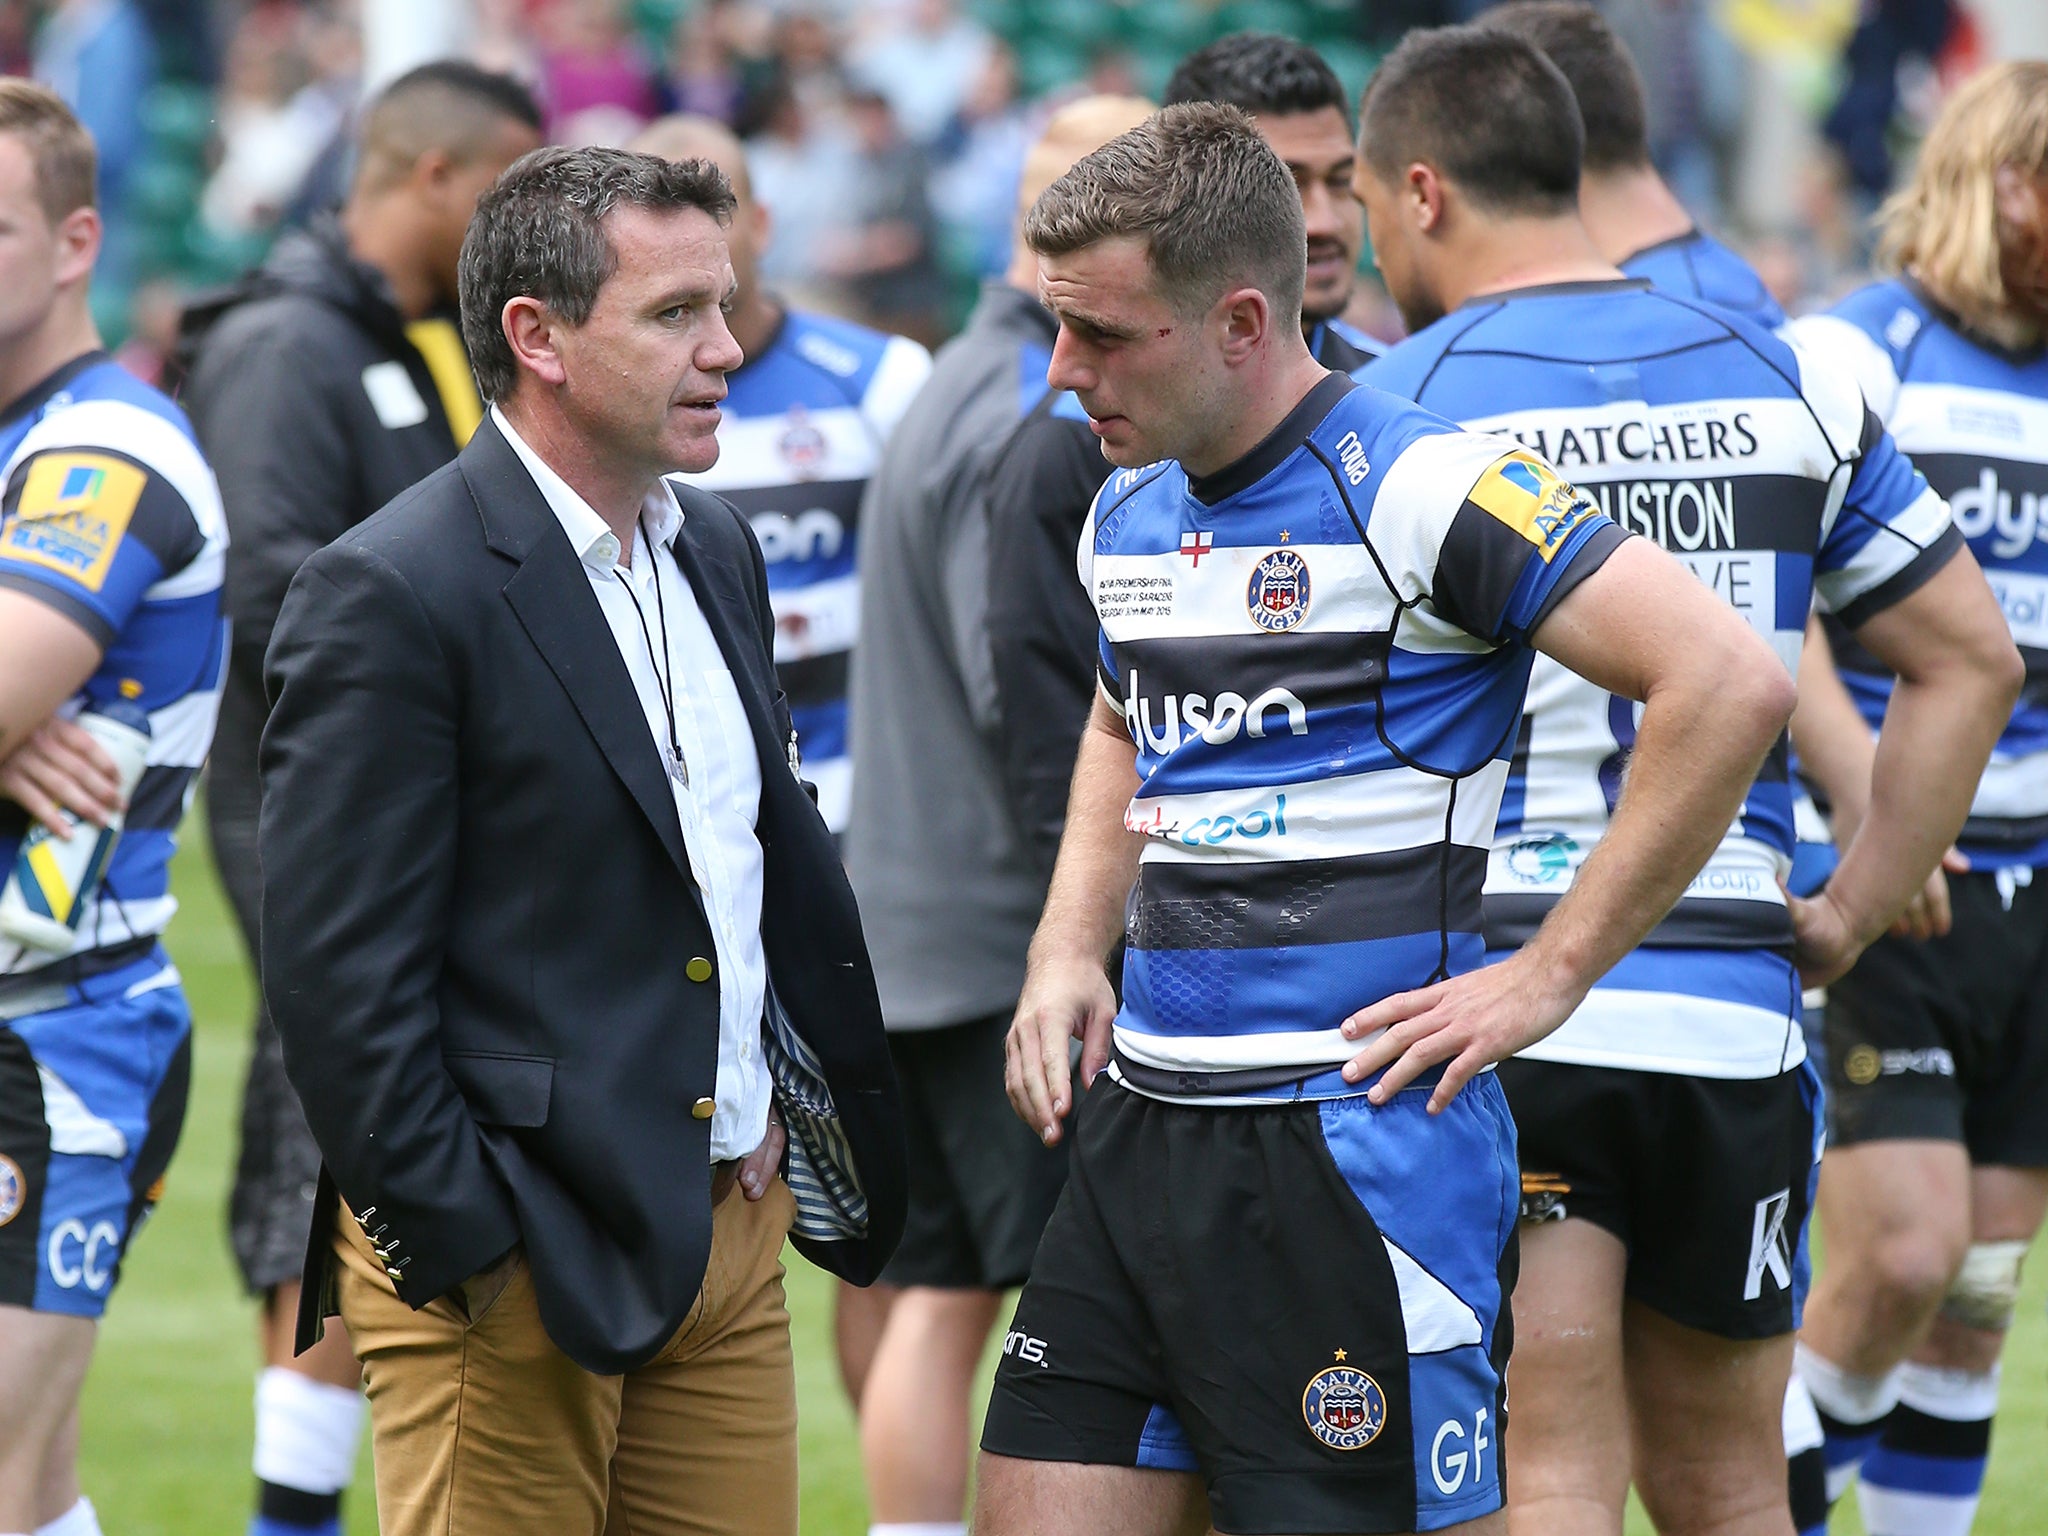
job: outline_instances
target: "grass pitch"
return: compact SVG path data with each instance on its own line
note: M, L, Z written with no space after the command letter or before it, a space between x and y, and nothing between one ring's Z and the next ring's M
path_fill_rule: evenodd
M201 817L194 815L173 878L183 905L169 944L185 977L195 1019L195 1069L189 1115L161 1208L135 1247L108 1315L84 1398L82 1480L110 1536L229 1536L246 1528L251 1490L249 1463L254 1375L258 1367L253 1303L243 1298L227 1247L225 1221L252 996L245 958L204 847ZM789 1261L800 1413L804 1536L859 1536L867 1527L853 1420L838 1385L830 1340L830 1288L826 1277L792 1254ZM2032 1270L2006 1359L2002 1404L1977 1536L2041 1536L2048 1528L2048 1329L2043 1307L2048 1265ZM345 1521L351 1536L371 1536L376 1531L367 1448ZM1835 1536L1863 1536L1851 1500L1833 1523ZM1629 1536L1648 1536L1639 1509L1631 1514Z

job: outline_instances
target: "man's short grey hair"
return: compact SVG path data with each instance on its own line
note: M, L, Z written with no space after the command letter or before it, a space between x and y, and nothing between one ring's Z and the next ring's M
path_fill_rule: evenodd
M1183 313L1201 313L1232 287L1249 284L1267 295L1278 324L1297 324L1305 279L1306 233L1300 197L1290 174L1245 113L1233 106L1207 102L1171 105L1082 159L1040 196L1025 219L1025 240L1038 256L1065 256L1113 238L1143 239L1161 295Z
M546 147L523 156L482 196L467 230L459 261L461 329L483 399L494 402L511 394L520 370L502 327L503 308L513 297L532 297L576 327L588 320L603 285L617 268L617 254L604 228L606 217L622 206L661 212L699 209L724 226L736 206L726 174L706 159L673 161L614 149Z

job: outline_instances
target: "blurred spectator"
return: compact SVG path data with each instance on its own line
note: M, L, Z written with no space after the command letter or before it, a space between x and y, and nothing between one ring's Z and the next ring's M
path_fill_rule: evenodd
M936 165L931 181L931 200L955 250L976 279L998 276L1009 263L1015 200L1023 160L1032 138L1031 113L1019 100L1015 56L1006 44L993 45L962 107L932 150Z
M201 218L215 234L230 239L265 233L274 227L317 158L341 129L355 93L353 51L331 61L339 73L314 75L300 29L315 21L288 11L259 9L248 12L230 42L218 111L223 152L201 200Z
M570 144L621 144L661 110L651 71L626 25L621 0L558 0L543 14L547 40L541 59L541 86L548 116L547 131L552 141Z
M885 97L902 134L917 145L932 145L959 112L981 75L996 41L983 25L959 13L954 0L904 0L894 13L881 21L849 58L851 74L862 86Z
M853 165L851 218L833 252L830 271L842 280L862 319L879 328L899 332L935 346L942 293L936 258L935 223L927 191L928 168L924 153L903 135L887 98L877 92L857 91L848 98L848 112L857 150Z
M0 74L25 75L32 73L33 64L31 38L35 17L29 0L0 0Z
M667 112L707 116L731 126L741 125L748 100L758 94L776 67L771 53L772 17L759 6L740 0L706 0L678 16L672 25L659 89Z
M1899 102L1899 69L1910 58L1935 59L1946 46L1960 19L1952 0L1879 0L1865 7L1863 17L1849 41L1844 58L1848 76L1839 99L1825 120L1825 133L1842 153L1853 184L1870 198L1880 198L1891 185L1893 172L1889 135Z
M762 254L761 278L802 305L819 304L819 286L825 276L823 255L849 221L857 167L854 154L844 135L820 121L800 100L794 84L786 75L776 75L762 93L760 133L746 144L750 171L757 199L775 216L779 234Z
M130 176L144 147L141 103L156 74L155 46L146 21L132 0L57 0L34 44L34 75L70 103L98 149L100 205L110 222L119 217Z

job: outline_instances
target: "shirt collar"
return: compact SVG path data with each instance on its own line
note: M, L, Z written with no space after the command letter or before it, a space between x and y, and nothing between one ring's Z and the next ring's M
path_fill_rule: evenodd
M495 403L490 408L491 416L536 484L548 506L561 525L580 561L597 573L610 574L618 562L620 552L616 535L587 502L523 440ZM667 478L658 478L642 506L643 529L652 546L671 547L685 518Z

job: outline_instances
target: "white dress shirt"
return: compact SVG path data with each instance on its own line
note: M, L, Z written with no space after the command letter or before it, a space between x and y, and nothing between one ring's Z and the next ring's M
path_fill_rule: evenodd
M641 703L648 727L668 776L681 833L712 933L719 1001L717 1073L709 1153L713 1162L744 1156L764 1139L773 1085L761 1051L767 971L760 930L764 856L756 831L761 783L757 750L733 678L672 550L685 516L665 480L656 480L636 525L630 566L619 563L620 541L589 505L525 444L494 404L490 414L532 477L577 552ZM673 693L675 734L682 750L683 773L672 769L665 680ZM657 674L653 656L663 648L664 610L667 653Z

